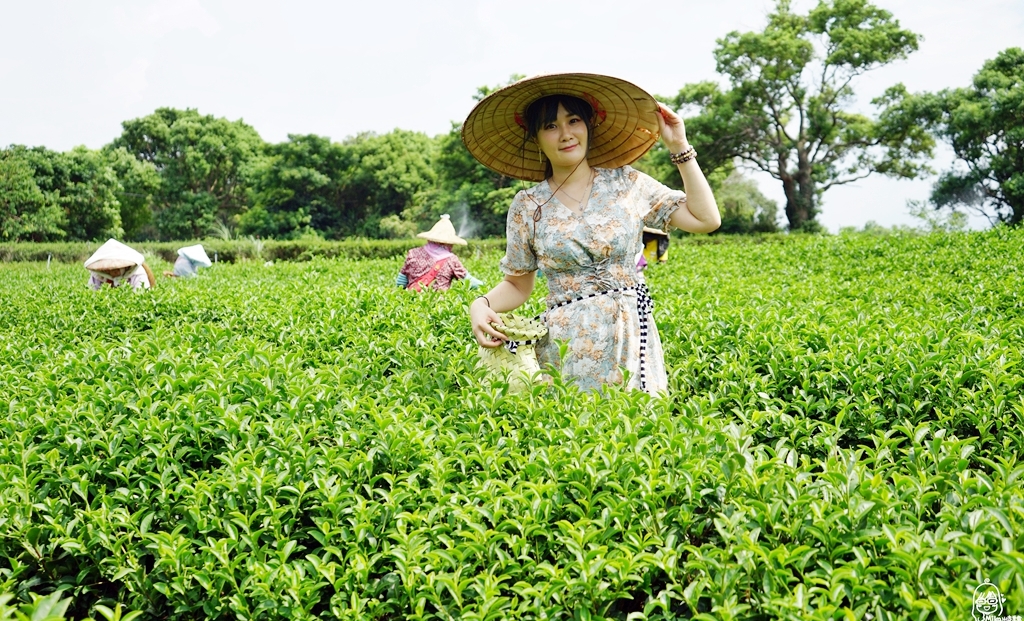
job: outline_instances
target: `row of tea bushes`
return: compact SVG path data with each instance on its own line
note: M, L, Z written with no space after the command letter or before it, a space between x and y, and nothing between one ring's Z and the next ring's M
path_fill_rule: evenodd
M987 580L1005 596L1004 615L1024 611L1022 453L1024 305L1020 297L1024 233L997 231L947 236L798 238L771 244L675 245L668 264L648 269L673 392L661 400L611 388L601 395L581 394L560 379L513 396L478 370L465 307L475 294L460 285L446 294L413 294L391 286L401 259L218 265L196 279L167 281L148 293L86 290L79 266L1 265L6 286L0 296L0 405L0 588L23 601L58 590L73 601L67 616L99 618L100 605L162 618L397 619L886 619L969 618L975 590ZM465 259L470 271L492 283L499 279L497 252ZM525 314L541 310L542 281Z

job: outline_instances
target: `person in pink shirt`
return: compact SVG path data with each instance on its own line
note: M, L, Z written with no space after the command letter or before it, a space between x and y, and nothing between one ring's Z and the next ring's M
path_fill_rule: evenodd
M447 291L455 280L469 278L472 287L478 286L479 281L472 277L452 250L454 244L467 245L466 241L458 236L448 214L443 214L438 222L428 231L418 234L420 238L426 239L428 243L408 251L403 265L396 279L396 285L412 290L419 291L428 288L440 291Z

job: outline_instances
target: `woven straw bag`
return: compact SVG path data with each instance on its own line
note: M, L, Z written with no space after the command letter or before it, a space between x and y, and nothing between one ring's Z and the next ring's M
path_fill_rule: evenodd
M509 314L498 313L503 326L491 325L511 339L502 346L493 348L479 347L480 363L503 380L508 381L512 392L519 392L527 388L535 373L539 372L540 368L535 349L536 343L547 334L547 328L541 321Z

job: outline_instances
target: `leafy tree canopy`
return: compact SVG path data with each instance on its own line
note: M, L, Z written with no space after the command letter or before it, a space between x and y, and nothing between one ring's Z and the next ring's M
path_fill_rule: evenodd
M120 218L125 238L129 240L155 239L160 236L152 226L154 201L161 185L161 177L153 163L136 159L126 148L108 146L102 150L107 163L113 171L120 183L121 189L117 197L120 204Z
M898 112L909 119L927 124L938 136L952 147L956 158L955 166L942 174L933 189L932 200L937 208L968 207L986 216L991 220L1017 226L1024 221L1024 49L1008 48L984 64L969 87L944 90L936 94L907 94L905 89L891 93L891 98L899 103Z
M51 151L43 147L13 146L4 151L4 186L11 193L4 198L4 236L13 239L25 238L35 241L62 239L73 241L89 241L122 236L119 195L123 189L115 172L101 152L79 147L65 153Z
M35 180L35 169L23 155L24 147L11 147L0 152L0 239L7 241L48 241L63 238L65 234L63 229L66 219L54 195L45 193L39 187Z
M329 231L331 237L354 236L379 237L386 234L380 228L381 218L400 215L403 211L420 203L424 194L434 188L437 178L433 165L436 157L436 142L426 135L418 132L397 129L387 134L381 135L366 133L348 139L340 144L346 153L348 167L342 180L341 199L337 209L320 221L314 219L313 224L318 230Z
M251 191L252 207L239 218L240 232L266 237L290 239L313 233L313 222L322 225L335 222L343 200L342 194L343 180L353 163L353 153L342 145L333 142L328 138L315 135L289 135L289 141L266 146L266 157L260 160L253 170Z
M425 201L425 210L414 218L420 228L428 227L443 213L449 213L464 235L476 237L504 236L507 211L516 192L527 185L492 171L481 164L470 154L461 137L461 125L453 123L451 132L437 137L438 155L434 165L439 178L436 189Z
M98 240L123 236L119 196L124 190L115 173L102 152L79 146L66 153L53 155L54 188L60 194L60 203L67 216L67 240Z
M926 168L918 159L930 155L934 141L919 125L897 123L903 116L884 122L849 111L855 94L852 84L859 75L905 58L918 47L918 35L901 28L891 14L864 0L823 0L805 16L792 12L789 0L779 0L763 32L731 33L719 40L715 53L718 71L730 81L728 90L710 82L685 85L674 100L676 107L698 106L700 113L686 120L690 141L697 148L706 171L730 166L734 160L763 171L781 181L787 200L785 210L791 230L814 229L822 194L833 186L853 182L873 173L912 178ZM888 102L882 97L872 103L882 107Z
M735 171L720 183L715 194L722 218L722 224L715 234L743 234L776 232L778 228L778 205L760 191L756 182Z
M161 108L150 115L124 122L122 135L112 142L111 148L123 147L141 161L152 163L162 180L153 193L154 224L162 239L185 239L202 237L218 219L229 219L245 211L247 204L246 176L252 163L261 154L264 144L257 132L243 122L201 115L194 109Z
M453 123L450 131L436 138L438 153L434 166L438 176L437 184L434 190L426 196L417 210L406 211L402 217L414 223L416 228L429 227L443 213L449 213L458 227L461 235L475 237L504 236L507 211L516 192L528 185L490 170L478 162L469 152L461 138L462 123ZM480 86L472 97L477 102L490 94L525 77L520 74L512 74L506 83L493 86Z

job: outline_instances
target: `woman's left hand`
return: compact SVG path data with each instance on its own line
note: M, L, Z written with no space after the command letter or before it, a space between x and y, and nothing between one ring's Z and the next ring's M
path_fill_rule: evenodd
M690 148L686 135L684 123L682 118L664 104L659 102L658 118L661 137L666 146L671 153L678 153Z

